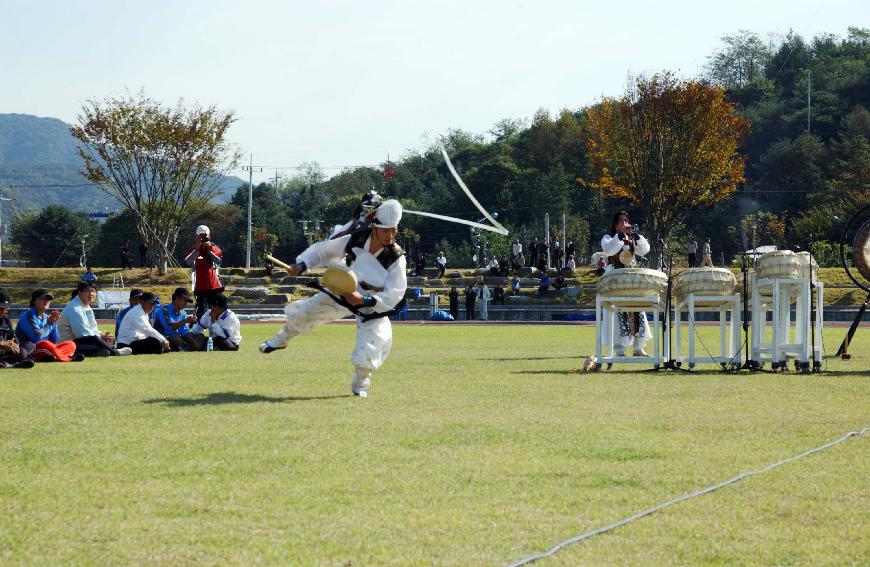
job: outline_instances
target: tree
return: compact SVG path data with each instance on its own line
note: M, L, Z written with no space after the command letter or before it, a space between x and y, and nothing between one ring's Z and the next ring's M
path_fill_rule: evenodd
M595 181L586 184L604 189L613 197L625 199L640 208L644 231L654 244L667 237L692 209L708 206L728 198L743 179L745 161L738 151L740 142L749 128L748 122L735 114L733 105L725 100L723 87L679 80L672 74L667 72L650 77L638 76L621 100L607 99L586 111L587 149ZM653 266L658 263L658 250L653 256Z
M84 213L72 211L60 205L51 205L36 212L17 213L10 223L12 241L18 245L24 258L28 260L31 267L78 266L82 248L80 237L87 235L86 246L94 242L100 229L98 223L91 220Z
M722 41L727 45L709 56L705 68L708 78L713 82L729 89L736 89L745 87L765 77L765 70L773 55L773 50L770 43L765 43L758 34L744 30L740 30L737 34L722 36Z
M71 132L83 145L78 151L84 162L83 176L120 201L135 214L140 238L151 242L155 254L159 273L165 274L167 260L176 247L180 228L209 203L210 199L219 193L219 176L237 165L239 155L226 140L227 129L235 120L233 112L224 112L213 107L203 108L198 105L186 107L181 100L175 107L166 107L141 93L124 97L108 97L101 101L91 99L84 105Z

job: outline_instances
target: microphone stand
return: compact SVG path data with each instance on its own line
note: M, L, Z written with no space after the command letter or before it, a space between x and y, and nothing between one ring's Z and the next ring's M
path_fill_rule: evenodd
M672 279L673 261L673 255L670 253L668 264L668 281L666 291L666 299L665 303L664 316L662 320L662 340L667 339L669 359L663 363L662 368L676 371L691 372L690 370L681 367L681 363L677 361L673 354L673 329L670 318L672 306L672 301L673 283ZM662 243L663 251L668 249L667 243Z
M818 358L816 352L816 314L815 303L816 287L813 266L812 246L813 240L813 233L810 233L810 238L809 249L810 255L809 264L810 286L810 320L811 346L812 372L816 373L821 371L821 362ZM804 372L809 372L810 368L803 368Z

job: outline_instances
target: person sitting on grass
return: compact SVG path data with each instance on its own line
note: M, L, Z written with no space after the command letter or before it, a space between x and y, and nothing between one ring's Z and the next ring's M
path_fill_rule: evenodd
M153 311L155 303L155 295L150 292L145 292L140 295L137 303L126 315L120 325L117 339L119 348L129 347L133 354L161 354L170 348L169 341L152 326L149 319L149 314Z
M490 276L499 276L500 271L498 259L493 255L487 266L489 270Z
M129 305L120 311L116 317L115 332L116 337L118 336L121 323L124 318L130 310L138 304L143 293L141 289L134 288L130 291L129 298Z
M156 311L154 326L169 342L171 350L178 352L191 351L198 351L202 346L201 340L202 335L196 337L191 334L189 326L197 321L195 315L188 315L185 310L191 299L185 287L178 287L173 293L171 303L164 305Z
M543 270L540 280L539 285L539 289L538 291L540 295L545 295L548 291L551 284L551 280L547 272Z
M38 289L33 292L30 302L30 308L20 315L15 332L21 350L39 362L51 362L55 361L66 362L84 360L84 356L76 353L76 344L72 341L61 342L56 322L60 319L61 313L56 309L48 313L53 296L44 289Z
M8 311L10 304L10 298L4 291L0 290L0 368L30 368L34 366L34 361L27 352L24 351L17 342L14 328L8 316Z
M227 298L222 294L217 294L210 297L208 301L209 309L192 328L191 332L195 335L199 335L204 346L207 340L203 334L206 329L213 341L214 350L227 351L238 351L241 340L240 323L237 315L228 308Z
M76 353L88 357L116 356L133 354L130 349L116 349L113 345L115 336L110 333L100 331L91 304L96 298L96 288L88 282L80 282L72 292L71 300L62 311L58 323L58 330L61 341L73 340L76 345Z
M555 290L560 290L567 287L567 282L564 274L560 272L556 277L554 281L553 286Z

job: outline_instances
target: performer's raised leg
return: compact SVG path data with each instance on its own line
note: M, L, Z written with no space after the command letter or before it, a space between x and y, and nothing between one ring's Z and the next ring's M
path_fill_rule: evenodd
M342 318L350 314L349 310L335 302L325 294L321 292L309 298L292 302L286 305L284 310L287 316L287 322L275 336L259 345L259 350L264 353L269 353L279 349L283 349L294 336L301 334L305 334L322 324L333 320Z

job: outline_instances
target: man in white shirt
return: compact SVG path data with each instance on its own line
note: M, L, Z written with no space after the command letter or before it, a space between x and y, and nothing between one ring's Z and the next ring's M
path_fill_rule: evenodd
M707 238L703 246L703 266L708 266L713 267L711 245L711 238Z
M438 276L439 278L443 277L446 269L447 259L442 250L438 255L435 260L436 267L439 271Z
M356 290L339 297L321 292L310 298L286 305L287 322L277 335L258 346L262 353L267 353L284 348L294 336L307 333L321 324L353 314L357 316L357 334L356 345L351 355L351 361L355 368L352 379L352 393L361 397L367 397L372 372L380 367L388 357L392 343L392 330L388 316L396 311L402 303L407 285L404 251L395 242L397 228L402 216L402 208L399 202L391 199L386 201L376 209L371 223L345 236L313 244L299 255L287 271L292 276L296 276L311 268L319 268L344 262L356 275L359 283Z
M233 311L229 310L227 298L222 294L217 294L209 297L208 301L209 309L191 329L192 334L203 334L207 329L212 340L214 349L222 351L237 351L241 342L240 322L237 315ZM202 340L204 349L208 340Z
M138 302L125 316L120 323L117 340L119 348L129 347L133 354L160 354L169 349L169 341L152 326L149 317L154 308L156 296L150 292L143 292Z
M80 354L86 357L93 356L115 356L133 354L129 348L117 349L113 346L114 336L109 333L100 331L90 304L94 302L96 295L96 290L91 282L79 282L73 293L72 299L62 311L57 326L61 342L71 340L76 343L76 354Z

